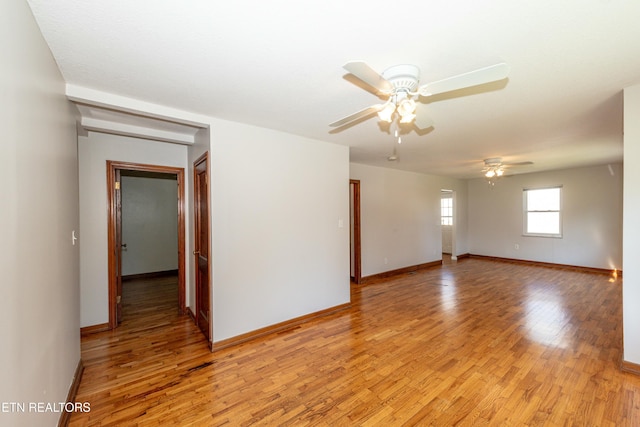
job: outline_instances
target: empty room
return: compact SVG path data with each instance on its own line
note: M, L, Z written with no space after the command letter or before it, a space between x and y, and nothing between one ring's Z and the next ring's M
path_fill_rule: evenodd
M292 1L84 2L76 0L16 0L2 4L2 110L4 137L0 146L5 172L0 218L5 225L0 243L3 275L0 425L377 425L561 425L640 426L640 264L640 76L640 5L625 1L464 2Z

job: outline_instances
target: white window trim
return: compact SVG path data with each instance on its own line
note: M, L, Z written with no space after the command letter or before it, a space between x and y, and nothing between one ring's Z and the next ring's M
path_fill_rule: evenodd
M448 195L445 197L441 197L440 211L441 219L440 224L441 222L441 226L446 227L452 227L453 225L453 214L454 216L453 207L453 199L452 195ZM442 201L443 199L447 199L451 200L451 215L443 215L442 210ZM443 219L445 218L450 218L451 220L451 224L443 224Z
M527 188L523 188L523 236L526 237L563 238L563 185L557 185L555 186L541 187ZM545 211L548 212L559 212L559 233L531 233L527 232L528 220L527 191L533 190L556 189L556 188L560 190L559 199L559 211ZM536 211L539 212L546 212L544 211Z

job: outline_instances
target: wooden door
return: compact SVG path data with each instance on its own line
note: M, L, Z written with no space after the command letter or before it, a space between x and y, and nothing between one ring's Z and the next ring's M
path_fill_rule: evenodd
M121 170L116 168L115 173L115 220L116 224L115 235L115 269L116 291L116 314L117 324L122 323L122 251L124 246L122 240L122 211Z
M351 267L351 279L354 283L359 284L361 283L361 221L360 198L360 180L350 180L350 245L351 255L350 259Z
M196 323L208 340L210 339L210 303L209 250L209 211L208 160L208 155L206 153L194 163L194 193L195 239L194 251L196 270Z

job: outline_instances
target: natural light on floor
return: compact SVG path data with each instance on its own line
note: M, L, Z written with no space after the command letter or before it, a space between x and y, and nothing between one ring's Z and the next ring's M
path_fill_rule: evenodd
M526 326L529 338L534 341L545 345L562 348L568 348L567 332L570 326L570 322L564 307L564 303L561 298L555 298L547 294L543 297L533 295L527 298L525 303L526 311Z

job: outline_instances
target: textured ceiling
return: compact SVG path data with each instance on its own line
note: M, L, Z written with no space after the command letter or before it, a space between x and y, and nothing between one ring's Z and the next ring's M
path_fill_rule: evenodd
M640 83L640 1L582 0L519 2L504 0L471 1L409 0L394 3L375 0L272 1L150 0L111 1L61 0L27 0L67 83L220 118L265 127L350 146L351 161L462 178L479 176L484 158L500 157L509 162L531 161L535 164L512 169L513 173L611 163L622 161L622 88ZM351 60L363 60L379 71L396 64L409 63L420 66L422 84L504 61L512 68L507 80L431 97L426 107L436 125L427 132L406 134L397 149L400 161L388 163L395 139L374 117L334 131L327 124L381 101L344 72L342 65Z

